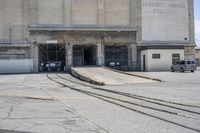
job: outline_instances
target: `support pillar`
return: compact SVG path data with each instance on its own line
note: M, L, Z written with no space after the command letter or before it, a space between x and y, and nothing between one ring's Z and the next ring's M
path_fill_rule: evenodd
M73 63L72 58L73 60L73 45L69 43L67 44L66 45L66 71L69 72L71 71L71 68L73 64L71 63Z
M129 70L133 71L137 70L138 65L137 62L137 48L136 44L130 44L128 47L128 64Z
M104 60L105 56L104 58L105 54L104 49L104 44L98 44L97 47L97 65L100 66L104 66Z
M39 60L38 53L39 55L38 46L37 44L31 44L30 49L30 59L34 60L33 61L32 67L31 71L32 70L31 72L35 73L39 72L38 69L39 62L38 58Z

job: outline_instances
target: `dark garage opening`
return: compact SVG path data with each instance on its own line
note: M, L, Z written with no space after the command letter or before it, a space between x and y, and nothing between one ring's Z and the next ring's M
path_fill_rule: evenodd
M105 46L105 63L106 67L109 67L115 69L127 71L128 69L128 47L124 45L107 45L109 46Z
M66 62L65 49L65 45L61 44L40 44L39 47L39 71L42 72L56 72L65 71Z
M73 65L76 66L92 66L96 65L96 63L97 51L96 53L97 49L96 46L74 46L73 49Z

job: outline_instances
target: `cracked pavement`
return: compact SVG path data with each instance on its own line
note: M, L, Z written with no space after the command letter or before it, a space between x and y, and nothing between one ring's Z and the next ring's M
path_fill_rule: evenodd
M45 75L39 75L34 75L0 75L0 133L12 133L16 132L46 133L105 133L106 131L102 128L76 113L75 111L41 90L41 88L59 88L62 87L47 80Z
M158 133L193 133L194 131L176 125L134 112L101 100L72 90L49 80L45 74L20 74L18 75L0 75L0 133L109 133L143 133L147 132ZM165 81L164 82L141 84L106 85L101 88L149 97L167 100L169 101L200 106L200 100L199 96L200 92L200 71L193 73L184 73L158 72L140 73L138 74L160 78ZM185 125L187 125L199 128L200 119L199 115L190 115L195 117L196 120L191 119L187 121L183 121ZM75 83L67 82L68 85L82 89L87 90L90 88ZM78 80L67 74L59 74L65 78L86 84L90 84ZM175 117L165 115L172 121ZM180 122L183 118L177 118L176 120ZM200 112L200 108L193 111ZM162 116L158 113L153 114L155 115ZM138 103L145 104L141 101L138 101ZM143 111L146 109L142 109L139 111ZM138 100L134 100L135 103Z

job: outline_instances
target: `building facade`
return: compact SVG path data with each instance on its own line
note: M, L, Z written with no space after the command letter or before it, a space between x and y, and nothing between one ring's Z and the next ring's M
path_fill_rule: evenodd
M0 0L0 72L10 73L8 72L39 72L48 71L47 68L53 62L60 67L59 71L70 71L71 66L86 66L90 65L111 67L116 69L127 70L157 71L162 70L170 70L170 66L174 60L194 58L194 49L195 45L194 38L194 21L193 0L117 0Z
M200 66L200 48L195 48L195 55L197 66Z

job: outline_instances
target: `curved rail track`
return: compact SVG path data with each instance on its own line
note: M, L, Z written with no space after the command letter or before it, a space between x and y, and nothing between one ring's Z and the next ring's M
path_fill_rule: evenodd
M57 74L58 77L62 79L66 80L70 82L82 85L87 87L91 87L91 88L99 90L108 92L117 94L126 96L130 97L139 98L146 99L154 101L158 101L159 102L172 104L177 105L189 107L198 108L200 109L200 106L191 105L187 104L179 103L165 100L154 98L142 96L128 93L118 91L110 90L105 89L91 85L87 85L83 83L78 82L68 79Z
M186 120L184 121L190 120L194 120L200 123L200 112L199 112L192 110L193 108L200 109L200 107L192 105L173 102L159 99L153 98L122 92L104 89L99 87L78 82L68 79L57 74L56 73L56 77L52 77L48 74L47 76L50 80L70 89L99 99L110 103L124 108L144 115L163 121L167 122L180 127L188 129L193 131L200 132L200 128L196 128L188 125L181 122L174 121L162 116L165 114L173 116L176 118L181 118L181 120ZM76 87L71 86L65 82L66 81L84 86L90 89L91 90L80 89ZM148 104L153 104L160 107L150 106L135 102L133 100L138 100L144 102ZM150 111L154 111L159 114L161 114L161 116L155 114ZM190 114L186 115L179 112L185 112ZM162 109L161 107L170 108L168 109ZM127 98L132 99L134 99L132 100L127 100ZM142 109L138 109L137 107L142 108L144 108ZM149 110L148 111L144 111L143 109ZM195 115L194 117L191 115Z

